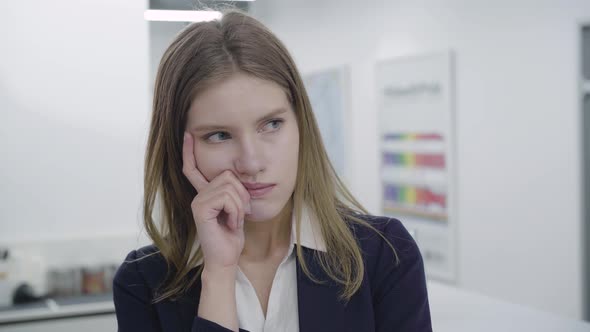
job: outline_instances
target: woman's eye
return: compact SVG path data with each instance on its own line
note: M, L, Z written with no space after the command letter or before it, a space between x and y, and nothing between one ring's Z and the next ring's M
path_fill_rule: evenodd
M225 140L229 138L229 136L227 133L223 132L214 132L216 133L209 134L205 136L205 139L210 142L219 142Z
M271 131L279 129L284 121L280 119L276 119L269 121L265 126L264 128Z

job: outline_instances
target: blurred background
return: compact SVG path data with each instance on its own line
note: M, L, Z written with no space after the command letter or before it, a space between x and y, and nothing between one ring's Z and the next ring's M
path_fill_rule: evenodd
M356 197L371 213L399 218L417 239L425 258L434 331L481 331L479 323L502 331L590 331L590 203L590 39L590 2L586 0L413 1L405 0L257 0L231 3L262 21L286 44L303 76L333 164ZM96 331L117 330L111 292L112 275L129 251L149 243L143 230L141 216L143 159L150 116L153 81L161 55L176 33L191 21L202 19L195 11L229 2L180 0L86 1L0 1L0 314L0 331Z

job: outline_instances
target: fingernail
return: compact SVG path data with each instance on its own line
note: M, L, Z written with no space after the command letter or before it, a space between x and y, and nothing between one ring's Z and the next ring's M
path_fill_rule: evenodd
M247 203L246 207L246 211L249 215L252 211L251 208L251 204L249 203Z
M184 140L186 141L188 137L188 133L185 132L184 135Z

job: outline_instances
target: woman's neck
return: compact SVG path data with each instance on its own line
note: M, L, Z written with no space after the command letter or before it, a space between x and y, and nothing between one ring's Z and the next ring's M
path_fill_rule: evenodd
M275 218L265 221L255 221L244 223L245 241L244 248L241 255L241 259L253 262L258 262L267 260L276 256L284 256L285 249L289 246L290 242L293 205L292 199L290 199L281 211Z

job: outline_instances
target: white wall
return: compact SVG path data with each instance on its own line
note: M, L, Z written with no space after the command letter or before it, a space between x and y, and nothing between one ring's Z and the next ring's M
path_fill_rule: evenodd
M585 0L535 1L429 1L257 0L254 12L286 43L303 73L343 64L350 64L352 73L352 136L351 157L352 190L372 213L380 213L376 121L376 95L373 69L374 61L396 56L418 54L451 49L456 53L456 122L457 133L459 286L486 294L575 318L582 318L581 189L579 109L577 88L578 70L578 22L590 20L590 2Z
M101 0L90 1L59 0L55 1L0 1L0 170L0 244L10 242L28 242L114 235L137 235L140 223L144 148L150 109L148 81L148 28L142 16L148 2L141 0L131 1Z

